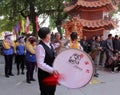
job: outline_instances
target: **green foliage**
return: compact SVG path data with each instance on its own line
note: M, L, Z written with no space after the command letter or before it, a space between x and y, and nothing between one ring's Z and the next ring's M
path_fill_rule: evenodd
M0 32L7 31L12 31L13 25L14 27L16 23L20 20L21 16L19 12L21 5L20 6L21 0L20 1L20 3L18 3L18 0L1 0L0 5L0 16L4 16L4 19L0 19Z
M70 1L68 0L1 0L0 3L0 16L4 16L4 19L0 20L0 32L5 31L3 30L7 30L11 31L13 26L20 20L21 20L21 17L25 17L29 15L30 16L35 11L37 15L44 14L51 16L51 18L55 23L55 25L60 24L62 20L66 17L66 15L63 11L64 5L63 7L63 2L66 1ZM33 9L31 12L32 7Z
M118 11L120 11L120 2L118 6Z

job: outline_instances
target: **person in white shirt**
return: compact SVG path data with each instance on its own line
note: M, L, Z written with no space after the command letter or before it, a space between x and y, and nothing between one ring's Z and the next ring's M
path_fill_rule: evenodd
M50 30L49 28L45 27L41 28L40 28L38 32L38 35L41 39L39 44L36 48L36 57L38 69L38 78L40 90L41 94L39 95L55 95L56 86L50 86L49 84L49 86L44 83L43 80L48 77L52 74L54 75L58 75L58 72L57 71L53 69L52 64L53 66L53 62L55 58L54 51L54 49L50 42L51 37Z

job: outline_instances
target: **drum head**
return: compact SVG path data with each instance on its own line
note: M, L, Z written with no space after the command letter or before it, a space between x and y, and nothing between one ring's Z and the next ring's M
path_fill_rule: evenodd
M92 77L93 73L93 64L91 59L85 52L75 49L69 49L67 50L66 50L60 53L56 58L53 65L53 68L59 72L61 74L62 78L61 77L58 81L60 84L65 86L69 88L79 88L84 86L88 84Z

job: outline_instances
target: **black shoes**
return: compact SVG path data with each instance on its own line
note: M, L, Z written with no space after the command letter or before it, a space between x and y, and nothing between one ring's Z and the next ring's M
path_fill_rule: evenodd
M24 75L24 72L21 72L22 75Z
M31 82L27 80L26 82L29 84L31 84Z
M99 77L99 75L100 74L96 73L95 72L94 77Z
M5 75L6 78L9 78L9 75Z
M10 75L9 73L9 76L13 76L15 75L11 73Z
M32 79L29 80L31 81L36 81L34 78Z
M24 75L24 72L22 70L21 74ZM19 72L16 74L19 75L21 73Z
M98 75L94 74L94 77L98 77Z
M29 84L31 84L31 81L37 81L33 78L29 80L27 78L26 82Z
M5 77L8 78L11 76L13 76L15 75L11 73L9 74L5 74Z

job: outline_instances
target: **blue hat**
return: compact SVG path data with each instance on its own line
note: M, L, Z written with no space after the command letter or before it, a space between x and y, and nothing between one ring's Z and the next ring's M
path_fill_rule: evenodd
M11 36L13 35L9 32L5 32L5 37Z
M15 41L18 41L23 38L25 37L22 36L18 36L17 40Z

